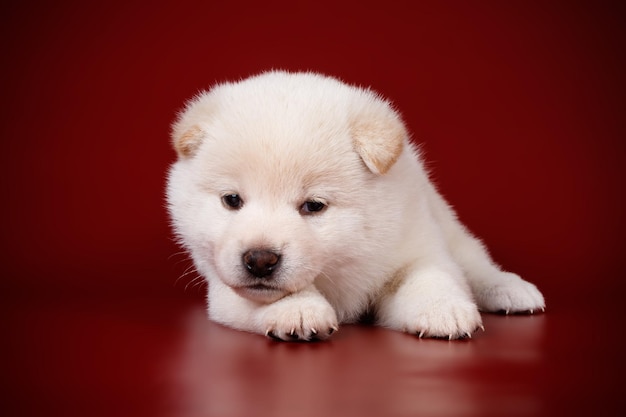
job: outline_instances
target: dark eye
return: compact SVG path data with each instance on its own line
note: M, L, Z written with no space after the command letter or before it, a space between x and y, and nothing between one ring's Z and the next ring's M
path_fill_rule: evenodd
M243 202L238 194L229 194L222 196L222 201L225 206L230 209L237 210L241 208L243 204Z
M299 212L303 215L309 215L318 213L322 211L327 207L324 203L317 201L306 201L300 208Z

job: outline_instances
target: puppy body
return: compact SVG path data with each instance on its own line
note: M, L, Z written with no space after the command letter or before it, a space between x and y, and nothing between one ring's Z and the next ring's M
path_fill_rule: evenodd
M207 279L209 316L213 320L235 328L268 335L285 340L327 338L340 324L358 320L365 313L373 314L378 324L422 336L455 338L468 336L481 325L480 311L535 311L544 307L544 299L535 286L496 266L479 240L472 236L433 186L397 112L373 92L343 84L337 80L312 73L288 73L279 71L266 73L239 82L219 85L190 101L173 127L172 138L179 157L169 171L167 195L173 226L182 245L188 250L198 271Z

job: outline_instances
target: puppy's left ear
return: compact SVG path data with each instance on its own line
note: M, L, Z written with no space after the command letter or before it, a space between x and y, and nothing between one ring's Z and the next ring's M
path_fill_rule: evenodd
M402 152L404 141L407 136L407 131L398 113L394 111L388 103L376 97L375 103L370 103L369 107L362 109L353 118L350 124L350 129L355 149L369 169L376 174L385 174L395 163Z

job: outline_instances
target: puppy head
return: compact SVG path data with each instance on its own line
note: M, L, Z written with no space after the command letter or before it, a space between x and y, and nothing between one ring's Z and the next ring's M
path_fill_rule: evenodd
M272 78L280 82L282 78L297 82L299 78L303 80L331 84L349 93L348 107L344 109L348 118L349 133L355 150L369 169L375 174L385 174L395 163L402 152L405 139L408 135L400 116L388 102L370 90L348 86L340 83L335 79L310 73L301 73L293 74L277 71L259 75L237 84L228 83L215 86L211 91L202 93L190 100L173 125L171 133L173 147L181 159L193 157L206 137L211 121L217 117L221 107L219 101L221 96L227 95L229 89L253 82L262 82L264 78Z
M348 86L334 79L312 74L294 74L271 72L236 83L220 85L192 100L172 127L172 139L179 158L171 169L168 184L168 202L175 229L182 243L190 252L199 271L209 279L218 278L244 297L263 302L271 302L289 293L299 291L320 277L328 277L343 264L357 261L363 254L360 247L372 238L371 213L382 210L386 197L375 184L378 178L389 172L401 154L406 137L404 125L390 105L370 91Z

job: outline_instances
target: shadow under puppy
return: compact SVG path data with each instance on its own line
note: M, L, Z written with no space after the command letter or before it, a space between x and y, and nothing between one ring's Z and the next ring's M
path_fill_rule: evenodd
M234 328L286 340L326 339L342 324L357 321L365 312L373 316L376 324L425 337L464 338L482 326L479 311L532 312L544 309L544 299L536 287L513 273L502 271L492 260L481 242L458 221L454 212L432 184L401 119L389 103L370 90L347 85L338 80L317 74L271 71L235 83L222 83L190 100L172 127L172 139L179 158L168 171L167 198L173 227L181 245L190 253L198 272L208 280L208 308L210 319Z

